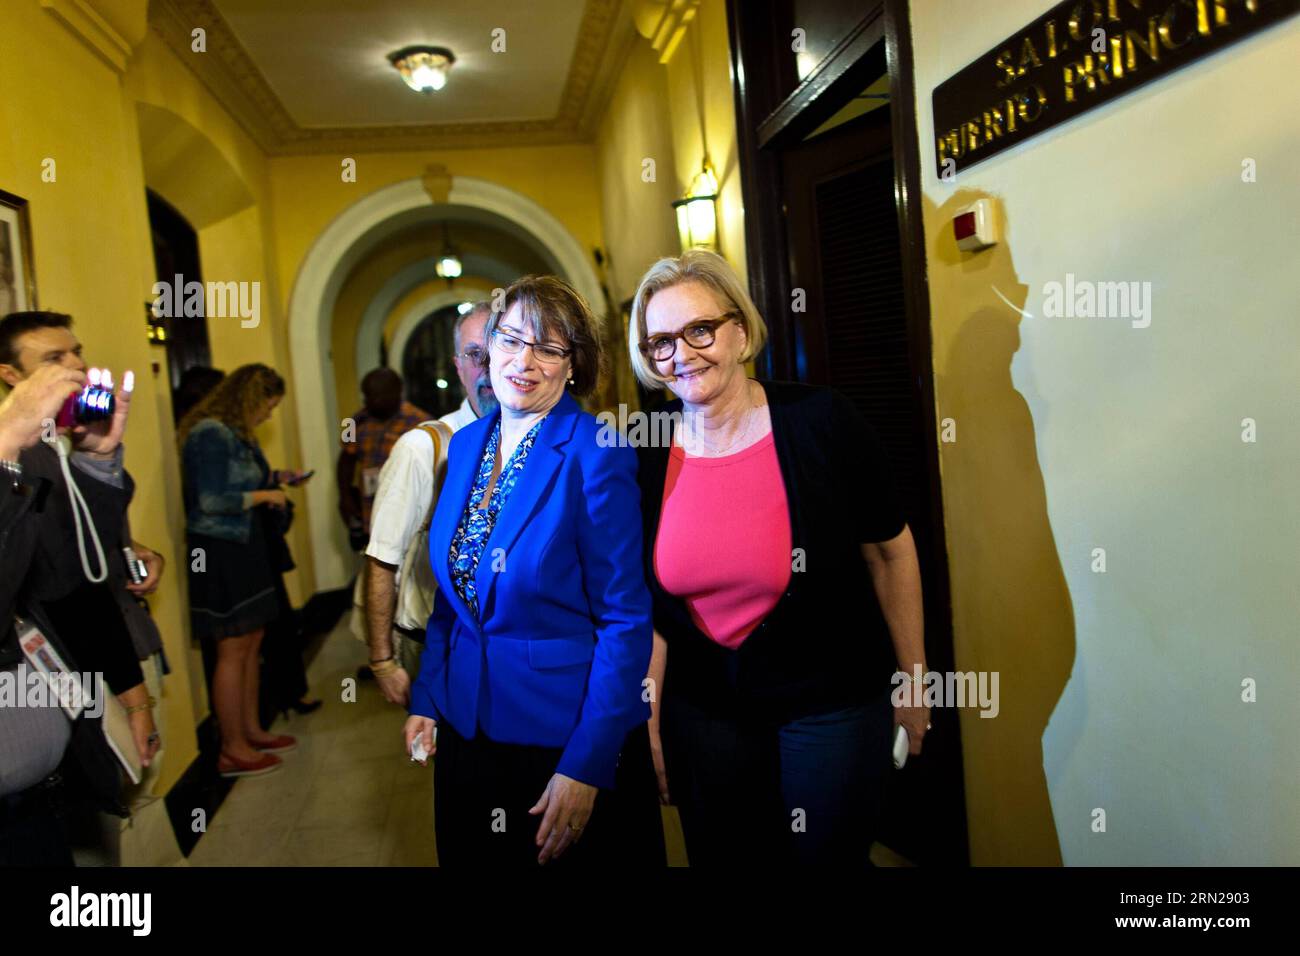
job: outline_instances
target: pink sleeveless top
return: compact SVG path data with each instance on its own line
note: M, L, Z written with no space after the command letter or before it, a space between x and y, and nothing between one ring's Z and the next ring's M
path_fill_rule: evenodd
M730 649L738 648L781 598L789 583L792 566L790 516L773 437L770 433L753 446L719 458L688 457L680 446L671 450L654 553L654 571L664 589L684 600L697 627L714 641Z

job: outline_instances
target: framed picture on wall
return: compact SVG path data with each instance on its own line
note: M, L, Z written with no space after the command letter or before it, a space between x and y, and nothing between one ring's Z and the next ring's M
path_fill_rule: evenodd
M32 257L32 243L27 200L0 189L0 316L16 311L38 309Z

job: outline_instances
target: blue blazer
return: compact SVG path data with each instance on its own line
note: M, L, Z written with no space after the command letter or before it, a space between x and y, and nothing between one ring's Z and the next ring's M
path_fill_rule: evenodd
M475 620L450 580L448 553L487 443L501 411L459 429L449 445L447 474L429 531L430 556L438 587L418 676L411 689L411 713L447 722L466 739L481 731L493 741L564 748L557 772L600 788L611 788L624 737L651 714L642 690L652 649L651 599L644 575L637 459L633 449L599 446L597 421L566 392L547 417L485 547L476 575L482 626Z

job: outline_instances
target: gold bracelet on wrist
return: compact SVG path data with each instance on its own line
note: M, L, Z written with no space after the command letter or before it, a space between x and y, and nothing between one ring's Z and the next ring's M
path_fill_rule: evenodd
M394 660L390 659L379 663L370 665L370 670L375 677L381 677L390 675L400 669L397 663Z

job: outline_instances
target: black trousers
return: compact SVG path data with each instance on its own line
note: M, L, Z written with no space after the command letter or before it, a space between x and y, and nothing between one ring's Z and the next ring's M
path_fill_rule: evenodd
M440 867L536 868L540 848L534 843L544 814L530 815L527 811L536 804L557 768L562 749L502 743L488 739L481 731L468 741L446 721L439 723L434 764L435 829ZM591 817L580 839L546 865L546 869L623 869L666 865L662 823L645 725L630 734L621 755L614 790L599 790Z
M56 776L20 793L0 797L0 867L39 866L72 867L74 862L69 840L68 814L75 809L70 803L70 796Z
M735 868L796 866L862 869L870 867L869 852L877 830L888 775L891 769L892 707L888 691L866 704L780 723L713 715L679 698L665 697L661 713L661 732L670 795L680 814L689 862L692 867Z
M264 727L269 727L278 713L286 710L307 695L308 687L304 657L304 643L298 615L293 611L281 573L275 572L274 577L279 615L267 624L261 646L262 667L260 689L259 716Z

